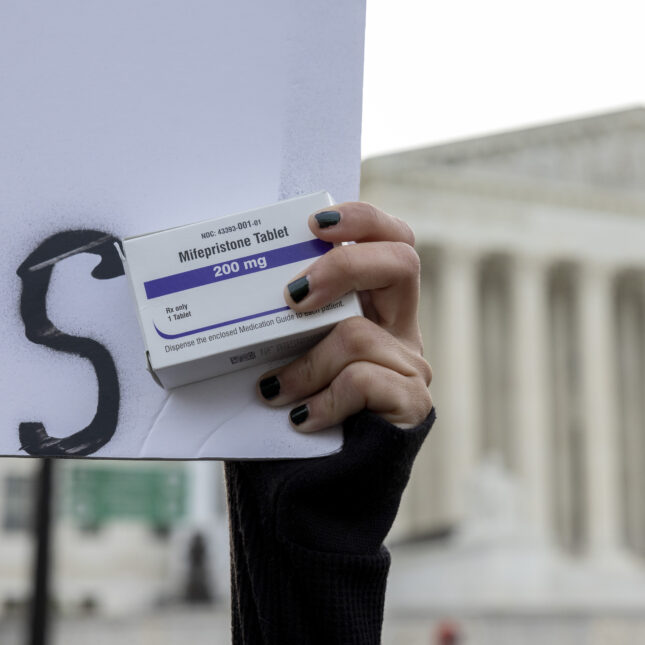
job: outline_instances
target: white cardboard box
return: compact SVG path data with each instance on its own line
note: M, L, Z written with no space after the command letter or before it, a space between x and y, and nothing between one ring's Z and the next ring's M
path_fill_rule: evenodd
M315 312L298 315L288 307L283 298L283 288L296 274L333 247L312 235L307 223L309 214L333 205L330 195L324 191L234 215L123 239L124 264L133 292L146 350L148 366L155 379L167 389L216 376L268 361L301 353L317 342L339 321L362 313L357 293L351 293Z

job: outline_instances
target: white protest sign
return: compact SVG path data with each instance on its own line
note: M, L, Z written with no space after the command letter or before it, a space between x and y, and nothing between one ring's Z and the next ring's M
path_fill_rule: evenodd
M152 0L61 0L55 3L9 0L0 5L0 231L4 245L0 284L3 362L0 371L3 430L0 439L1 455L65 455L124 458L291 457L330 453L341 445L337 429L305 437L288 428L285 411L271 411L257 401L252 383L267 366L166 393L146 373L142 343L126 282L113 243L124 237L233 213L324 188L340 201L358 197L364 14L364 0L293 0L228 2Z

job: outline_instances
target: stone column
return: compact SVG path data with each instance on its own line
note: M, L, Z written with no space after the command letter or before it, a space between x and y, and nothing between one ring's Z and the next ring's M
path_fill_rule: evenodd
M617 383L615 369L614 276L607 267L590 263L581 267L579 277L579 320L581 357L580 366L582 419L584 423L584 446L587 549L592 556L613 556L619 551L621 534L619 486L619 425L617 417Z
M622 488L625 547L644 556L645 507L642 502L642 493L645 483L643 468L643 455L645 455L645 438L643 434L644 411L643 396L645 389L643 370L644 361L642 340L644 331L642 306L645 301L645 286L641 275L634 273L621 277L617 312L619 345L617 354L619 394L618 398L621 439Z
M441 398L436 401L441 431L446 434L446 480L447 504L453 518L458 520L463 516L465 485L479 458L481 437L480 370L479 352L478 259L473 252L457 247L449 247L444 250L441 266L440 302L441 330L442 340L435 380L440 386Z
M553 539L552 485L551 458L552 448L552 428L550 422L552 408L549 383L548 311L547 268L545 261L529 256L514 258L511 271L512 324L511 341L512 368L514 391L508 392L512 405L512 430L515 435L515 465L519 480L522 484L526 515L532 536L541 541L549 542Z
M450 509L446 505L446 475L450 468L448 456L449 428L439 421L424 443L415 461L413 483L414 503L413 508L416 529L424 533L447 525L450 521ZM422 249L419 252L421 259L421 298L419 310L419 319L424 341L424 352L435 373L442 374L440 351L442 346L443 336L441 332L441 294L440 285L442 254L435 249ZM441 409L443 399L442 380L441 375L438 380L434 380L430 387L434 403Z

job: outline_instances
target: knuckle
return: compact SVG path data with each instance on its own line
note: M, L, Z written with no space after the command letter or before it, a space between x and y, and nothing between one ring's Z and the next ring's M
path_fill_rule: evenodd
M433 374L431 365L420 355L414 354L411 359L412 372L411 376L417 375L424 382L426 386L429 386L432 380Z
M415 235L409 224L400 218L386 213L379 209L369 202L364 202L363 205L368 218L373 225L378 226L382 225L392 229L392 223L395 229L399 228L399 234L396 236L401 238L405 244L413 247L415 243Z
M373 378L373 371L366 369L365 364L355 363L352 370L350 368L350 382L355 392L363 396L371 389Z
M363 201L354 201L352 202L345 202L339 205L342 208L362 222L363 225L372 226L376 225L382 220L383 214L379 209L369 202Z
M305 385L306 386L314 382L316 372L314 362L314 357L312 356L312 352L308 352L302 356L298 363L298 367L296 377L296 381L299 386Z
M363 220L365 225L381 228L392 229L399 229L396 237L411 246L415 246L415 233L409 224L401 218L388 214L371 203L364 201L359 202L347 202L341 205L342 207L355 212L357 216Z
M403 242L397 242L392 245L393 252L400 263L406 275L414 276L416 278L420 275L421 263L419 256L413 247Z
M356 357L363 356L370 347L372 342L369 331L367 320L359 316L355 316L342 321L337 325L338 337L341 346L341 350L344 356Z
M379 223L382 219L383 215L382 211L381 211L372 204L368 202L362 202L363 210L366 216L370 220L369 223L375 225Z
M409 224L403 220L397 217L393 218L398 222L401 230L401 234L405 243L414 248L416 240L415 235L413 230Z
M414 422L418 424L426 418L432 408L432 401L430 393L427 387L423 387L420 385L418 389L415 388L414 392L411 393L407 406L414 418Z
M364 397L365 393L369 391L372 378L371 371L367 369L361 363L352 363L341 372L337 380L337 385L341 392L347 393L351 393L355 396Z
M345 276L351 276L353 271L354 264L351 250L353 246L336 246L327 253L321 258L332 264L338 272Z
M433 376L432 366L426 361L422 360L421 368L420 372L423 379L427 387L431 384Z
M322 406L326 415L332 419L337 419L340 415L340 410L342 406L341 402L344 391L341 384L342 379L336 378L323 393L322 398Z

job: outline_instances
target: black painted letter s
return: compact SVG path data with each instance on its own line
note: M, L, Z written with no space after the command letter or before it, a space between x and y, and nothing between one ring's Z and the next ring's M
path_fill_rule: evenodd
M118 420L120 397L119 383L116 368L111 355L105 347L93 339L70 335L60 332L48 318L46 308L46 298L54 265L68 257L85 252L99 255L101 260L91 273L93 277L99 279L109 279L123 274L123 267L114 246L118 239L108 234L94 230L71 230L55 234L41 243L18 268L17 273L22 281L20 311L27 337L30 341L62 352L75 354L87 359L91 362L96 374L98 383L98 402L95 416L87 427L66 437L58 438L49 436L42 422L24 422L19 425L20 448L35 456L85 456L94 453L108 442L115 432Z

